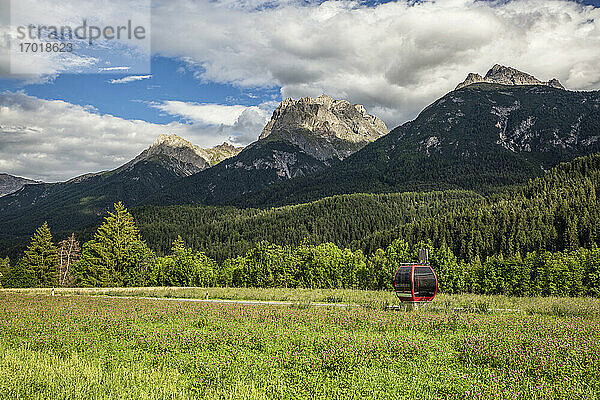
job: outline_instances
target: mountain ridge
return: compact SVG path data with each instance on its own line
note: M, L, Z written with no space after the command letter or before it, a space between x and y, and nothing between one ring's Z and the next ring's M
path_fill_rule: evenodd
M150 198L147 204L217 203L265 188L277 182L310 175L327 168L359 150L371 142L387 134L387 127L380 119L367 113L363 106L351 104L344 100L335 100L325 94L316 98L306 97L298 100L288 99L283 100L273 113L272 117L263 130L257 141L252 143L237 155L209 169L179 180Z
M462 83L458 84L455 91L476 83L486 83L506 85L508 86L515 85L543 85L553 87L559 89L565 89L563 85L555 78L552 79L546 82L541 81L531 75L511 67L507 67L496 63L483 77L477 73L469 73L466 78Z
M519 183L541 175L555 164L600 151L600 91L574 92L543 85L505 85L485 83L476 83L447 94L426 107L417 118L394 129L388 134L326 170L309 177L283 182L257 193L246 195L223 204L247 207L266 207L300 203L338 194L357 193L380 193L425 190L466 189L484 192Z
M202 148L174 134L160 134L151 146L131 161L120 168L127 168L139 162L160 154L170 158L171 165L167 162L164 164L174 169L173 172L183 176L188 176L215 165L227 158L237 155L243 148L239 147L235 147L226 143L221 144L208 149Z
M43 183L42 181L38 181L12 175L4 173L0 173L0 197L13 193L19 190L26 185Z
M38 226L47 221L59 229L66 229L76 225L84 226L96 223L112 206L114 202L121 201L130 206L139 204L155 192L182 177L187 176L210 167L209 162L200 155L205 156L213 162L221 162L228 153L238 152L238 148L228 145L221 145L208 149L203 149L175 135L160 135L152 145L126 164L109 171L85 174L71 179L65 182L26 185L17 192L0 198L0 213L4 217L0 224L0 234L8 235L31 230L32 225Z

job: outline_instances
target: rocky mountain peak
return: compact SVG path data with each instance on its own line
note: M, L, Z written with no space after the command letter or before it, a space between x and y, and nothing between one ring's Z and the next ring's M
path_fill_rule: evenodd
M224 143L209 149L205 149L190 142L174 134L160 134L153 144L129 163L121 168L124 169L132 166L140 162L149 160L158 161L178 174L184 176L188 176L215 165L223 160L238 154L243 149Z
M541 81L531 75L511 67L496 64L488 71L484 77L475 73L469 73L466 79L455 88L457 90L472 84L481 82L488 83L492 83L504 85L542 85L549 86L561 89L564 89L561 83L555 78L547 82Z
M384 122L375 116L368 114L363 105L354 105L345 100L336 100L324 94L316 98L306 97L296 100L289 98L283 100L273 113L272 117L263 130L259 139L264 140L268 138L287 141L300 147L309 154L321 160L336 158L344 158L365 145L387 134L388 130Z
M164 144L171 147L186 147L193 148L198 147L190 142L174 134L160 134L154 142L151 147L157 147Z
M154 148L154 151L149 152L155 154L161 152L166 152L165 148L182 149L180 148L188 149L206 161L211 166L216 164L227 158L237 155L244 147L236 147L226 142L208 149L203 148L192 143L174 134L160 134L149 150Z
M243 150L243 147L237 147L230 144L226 142L208 149L202 149L208 162L212 166L217 164L224 160L237 155Z
M223 142L223 143L212 148L214 150L233 151L240 148L238 148L226 142Z
M548 84L549 86L554 87L556 88L565 90L565 87L560 83L558 79L554 78L548 82Z

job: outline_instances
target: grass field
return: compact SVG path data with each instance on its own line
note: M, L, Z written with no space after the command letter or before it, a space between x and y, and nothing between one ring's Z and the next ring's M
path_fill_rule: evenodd
M565 299L562 310L553 309L560 299L541 299L537 311L517 313L489 312L482 307L462 312L423 310L408 312L388 311L371 306L342 309L309 307L303 301L293 306L256 306L65 295L50 297L41 292L1 291L0 296L0 399L187 399L316 399L390 398L421 399L447 398L600 399L600 319L597 312L598 301L589 299ZM479 301L491 306L498 304L516 304L526 300L440 296L439 303ZM339 292L337 300L358 299L361 293ZM137 289L137 296L148 295L149 289ZM321 294L302 293L313 301ZM199 298L202 289L182 289L177 293L196 290ZM574 312L580 305L585 312Z
M308 306L313 303L341 303L379 309L400 304L393 291L374 291L343 289L297 289L275 288L236 288L220 287L202 288L192 287L188 288L174 287L147 287L145 288L67 288L55 289L55 294L59 296L79 295L88 296L143 297L176 298L205 299L208 291L209 299L277 301L294 303L298 306ZM600 318L600 298L532 297L520 297L473 295L469 294L451 295L438 293L433 303L426 306L428 311L454 312L456 308L477 312L515 310L522 313L558 316L584 316ZM0 293L44 294L50 296L52 289L45 288L41 289L0 289Z

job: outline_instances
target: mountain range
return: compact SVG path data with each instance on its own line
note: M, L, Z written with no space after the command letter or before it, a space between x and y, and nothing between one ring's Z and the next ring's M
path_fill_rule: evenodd
M156 201L164 203L181 201L193 203L227 201L232 193L241 194L264 188L279 181L312 174L328 167L387 133L387 128L381 120L366 113L364 107L333 99L324 95L317 98L286 99L278 107L257 141L243 149L225 143L210 149L203 149L175 135L160 135L152 145L131 161L111 171L83 175L62 183L30 185L0 200L0 212L5 216L0 223L0 236L27 235L32 228L46 221L55 229L65 230L95 225L116 201L123 201L128 207Z
M485 193L523 182L543 174L558 163L571 160L576 157L600 151L600 92L574 92L547 86L513 86L485 83L475 83L447 94L423 110L416 119L394 129L390 133L339 163L314 175L274 185L262 191L233 198L228 204L250 207L259 207L300 203L338 194L355 193L373 193L454 189L467 189Z
M575 92L567 90L555 79L545 82L512 68L496 65L484 77L472 74L454 90L426 107L416 118L390 131L381 120L367 113L364 107L324 95L316 98L286 99L277 108L257 140L243 149L224 144L211 149L203 149L175 136L161 135L152 146L128 163L112 171L85 175L63 183L28 185L18 191L0 199L0 235L10 236L28 235L46 219L54 230L75 229L96 224L116 200L130 206L143 205L198 204L231 205L242 207L265 207L306 202L337 194L466 189L483 194L500 190L542 175L558 163L600 151L600 92Z
M353 105L343 100L335 100L325 94L316 98L307 97L298 100L286 99L278 106L256 142L252 143L236 156L228 159L216 166L189 177L179 180L150 198L147 203L164 204L183 204L188 203L211 204L225 203L242 195L259 191L279 182L294 178L306 177L326 169L388 133L386 125L378 118L368 114L362 105Z
M28 184L11 194L0 198L0 214L4 216L0 221L0 235L16 235L27 234L32 226L38 226L46 220L57 229L69 229L93 225L101 219L117 200L129 205L139 204L149 196L164 187L180 178L191 175L215 165L227 158L237 154L242 150L226 143L209 149L203 149L175 135L160 135L153 144L134 159L120 167L110 171L82 175L65 182Z

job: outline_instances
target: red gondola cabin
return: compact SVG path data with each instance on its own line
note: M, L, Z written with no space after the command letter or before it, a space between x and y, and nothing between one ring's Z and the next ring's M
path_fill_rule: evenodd
M432 301L436 294L438 289L437 278L431 266L422 264L409 264L400 266L395 275L394 282L394 287L396 294L401 301L406 302L421 302Z

